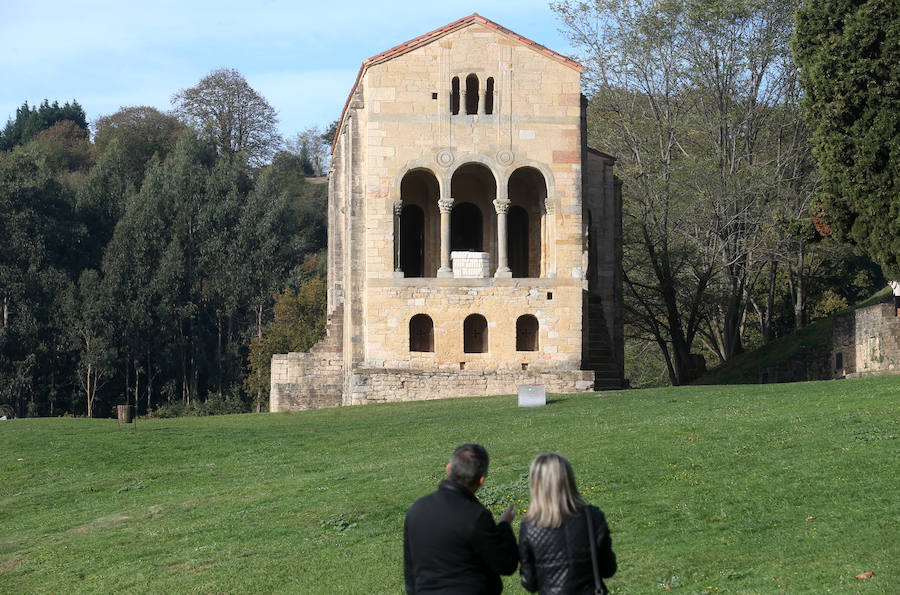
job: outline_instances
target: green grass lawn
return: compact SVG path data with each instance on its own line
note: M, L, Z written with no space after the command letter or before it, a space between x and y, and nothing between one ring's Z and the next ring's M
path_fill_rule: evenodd
M0 422L0 593L39 592L208 592L397 593L402 591L402 521L407 506L436 487L453 446L472 440L486 445L493 459L481 497L498 514L511 497L522 514L528 499L525 477L531 459L539 452L557 449L572 461L583 495L607 512L620 572L608 582L615 593L698 592L768 593L773 592L896 593L900 588L898 465L900 380L897 376L826 382L752 386L708 386L576 395L551 395L545 408L518 410L514 396L407 403L282 414L139 420L136 432L118 428L115 420L29 419ZM506 580L507 592L521 592L516 574ZM857 580L855 575L872 570L875 578Z

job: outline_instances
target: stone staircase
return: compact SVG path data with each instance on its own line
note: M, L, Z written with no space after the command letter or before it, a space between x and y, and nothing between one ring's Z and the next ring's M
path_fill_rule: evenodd
M623 388L623 381L611 345L610 333L605 321L603 301L599 296L589 295L587 304L588 312L588 335L583 354L582 369L594 371L594 390L607 390Z

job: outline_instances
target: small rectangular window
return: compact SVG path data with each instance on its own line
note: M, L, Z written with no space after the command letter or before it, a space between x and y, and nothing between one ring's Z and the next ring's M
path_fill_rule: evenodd
M432 94L432 98L433 100L437 100L438 98L438 94L437 92L433 92Z

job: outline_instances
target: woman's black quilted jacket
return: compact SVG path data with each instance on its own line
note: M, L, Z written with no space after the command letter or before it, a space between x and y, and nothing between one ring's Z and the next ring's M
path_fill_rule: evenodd
M585 594L595 592L587 523L583 513L576 516L564 517L562 525L558 528L546 529L523 521L520 530L519 543L521 583L526 590L543 594ZM616 559L612 549L610 534L603 512L591 505L586 507L591 516L597 548L599 575L604 578L612 577L617 567ZM603 593L607 592L604 584Z

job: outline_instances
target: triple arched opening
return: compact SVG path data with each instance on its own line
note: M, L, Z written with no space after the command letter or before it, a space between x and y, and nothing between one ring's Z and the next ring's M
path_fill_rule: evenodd
M498 193L494 173L481 163L466 163L455 170L450 181L450 195L452 202L449 214L449 251L485 252L489 254L492 274L501 266L498 247L502 233L498 227L499 217L506 216L506 243L507 265L513 278L539 278L547 269L545 250L548 221L546 214L547 186L543 173L533 167L516 168L506 181L507 203L495 204ZM434 174L425 168L408 171L400 182L399 228L395 236L396 270L406 277L435 277L441 265L441 215L439 207L440 185Z
M462 107L465 115L490 115L494 113L495 100L494 96L495 90L494 77L487 77L484 81L484 91L481 93L481 85L478 74L470 73L463 80L466 88L461 89L461 80L459 76L455 76L451 79L450 110L452 115L460 115Z

